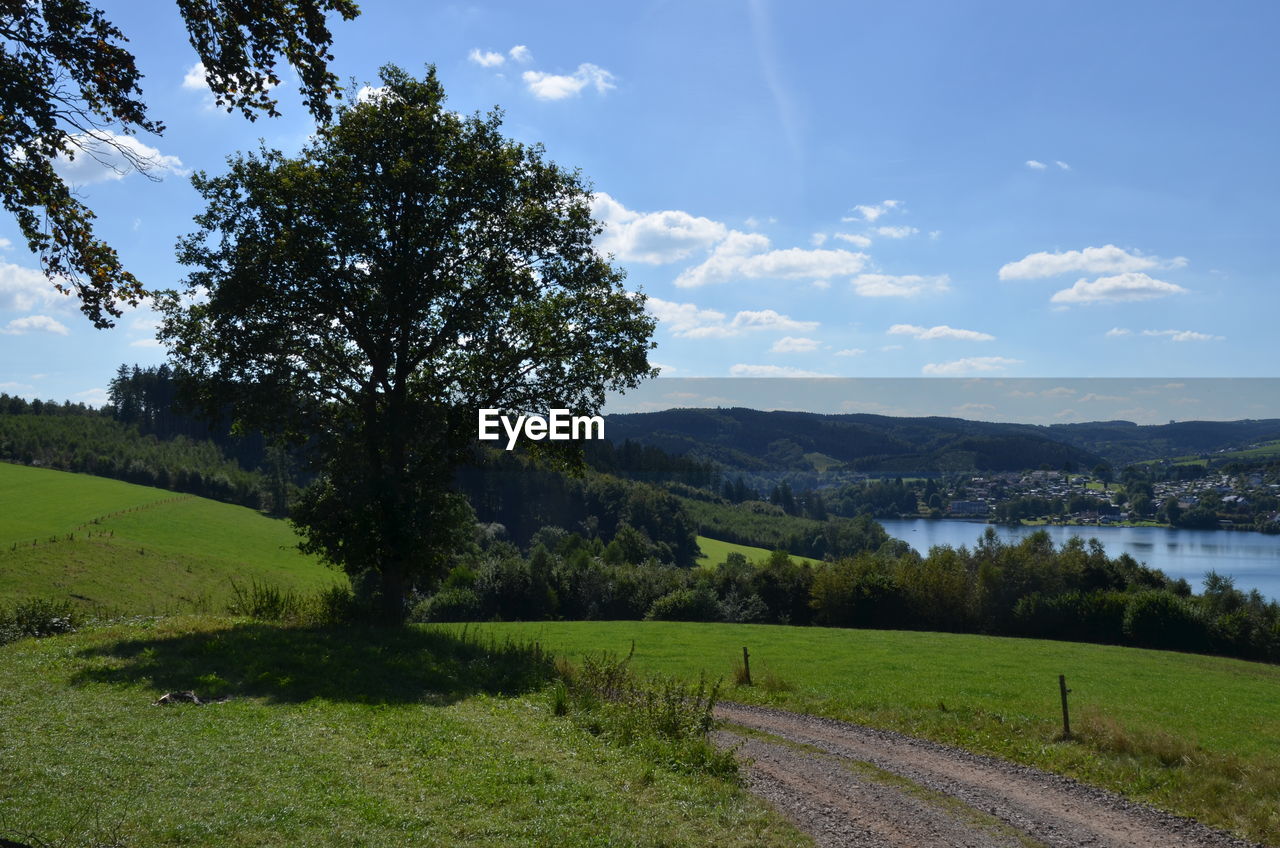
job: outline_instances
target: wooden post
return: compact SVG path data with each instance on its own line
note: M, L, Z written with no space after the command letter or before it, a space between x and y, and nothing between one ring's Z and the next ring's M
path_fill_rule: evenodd
M747 646L743 646L744 685L753 685L752 682L749 661L749 654Z
M1071 690L1068 689L1065 682L1065 675L1060 674L1059 679L1062 709L1063 733L1063 739L1072 739L1069 719L1068 700L1068 694Z

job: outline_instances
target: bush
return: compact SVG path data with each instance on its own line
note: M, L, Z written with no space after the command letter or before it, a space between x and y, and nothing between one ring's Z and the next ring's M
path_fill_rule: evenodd
M693 687L672 678L638 678L629 666L629 657L620 659L607 654L587 655L577 669L561 664L561 682L553 686L550 693L553 713L568 717L589 732L614 744L638 749L648 759L658 765L679 772L709 774L720 778L737 779L737 765L732 753L718 749L706 738L714 725L714 708L719 696L719 683L708 685L704 679Z
M23 638L37 638L74 631L80 624L80 615L70 601L57 601L42 599L31 599L18 602L8 609L0 608L0 645Z
M481 602L476 592L469 588L455 587L443 589L420 603L412 610L411 619L417 622L462 622L479 620L481 613Z
M1204 622L1187 600L1163 591L1146 591L1130 597L1123 621L1123 634L1133 643L1143 647L1189 651L1204 651L1208 645L1207 630Z
M228 612L233 615L244 616L259 620L277 622L289 620L296 620L302 617L304 606L302 599L290 589L283 589L276 585L267 583L261 583L254 579L247 588L231 580L232 600L228 606Z
M658 598L651 606L646 616L646 620L708 622L719 621L722 613L721 606L714 592L706 585L695 588L678 589Z

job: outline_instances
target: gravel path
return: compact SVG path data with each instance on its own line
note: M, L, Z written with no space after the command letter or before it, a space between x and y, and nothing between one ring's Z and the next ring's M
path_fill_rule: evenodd
M747 763L748 787L798 824L821 846L930 848L934 846L994 846L1076 848L1253 848L1251 844L1191 820L1164 813L1068 778L903 735L817 717L723 702L715 713L732 726L716 732L714 740L723 747L735 747Z

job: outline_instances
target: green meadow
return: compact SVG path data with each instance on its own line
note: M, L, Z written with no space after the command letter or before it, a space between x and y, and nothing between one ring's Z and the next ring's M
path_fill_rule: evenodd
M1257 839L1280 842L1280 667L1229 659L1101 645L954 634L749 625L646 622L487 623L481 631L497 638L530 639L571 658L602 650L626 654L635 645L633 663L641 670L693 679L701 675L734 681L745 645L750 650L753 686L731 685L727 697L896 730L1063 773ZM1075 739L1063 742L1058 674L1067 676Z
M700 567L711 568L723 563L730 553L740 553L750 562L755 563L763 562L769 558L771 551L764 548L749 546L722 541L703 536L698 536L697 541L701 554L697 561ZM797 556L791 556L793 560L800 562L816 563L817 561L807 557Z
M71 599L88 608L142 613L192 608L219 611L230 597L232 579L246 583L254 580L301 592L317 590L346 578L296 550L298 538L288 524L243 507L97 477L0 463L0 601L31 597Z

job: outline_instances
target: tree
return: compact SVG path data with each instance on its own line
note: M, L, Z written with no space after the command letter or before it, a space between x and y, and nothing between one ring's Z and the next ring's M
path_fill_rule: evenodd
M137 305L144 291L140 282L123 267L115 250L95 236L92 211L76 198L52 165L59 156L121 157L127 166L145 172L152 163L131 136L140 130L161 135L165 126L148 115L139 84L141 76L122 32L86 0L46 0L42 2L5 2L0 11L0 200L15 217L31 251L39 256L42 269L61 292L76 291L84 314L99 328L111 326L122 304ZM280 83L275 64L282 58L297 71L303 98L317 121L331 118L330 96L338 92L338 79L328 70L330 35L324 16L330 11L352 20L359 12L353 0L178 0L178 7L218 105L254 119L258 113L277 114L271 88Z
M171 344L171 354L208 408L228 405L241 425L303 444L319 477L296 502L291 515L304 535L304 547L378 588L380 614L388 621L400 621L408 588L441 572L470 510L449 488L456 468L474 452L478 407L528 411L567 408L579 415L599 411L606 390L624 390L655 373L646 360L655 323L643 311L644 297L624 290L624 274L595 252L592 241L601 229L589 214L590 191L579 175L546 161L541 147L517 144L500 135L500 114L465 117L448 110L433 67L421 81L390 65L374 95L344 108L295 159L271 150L231 157L225 176L196 175L192 181L207 202L197 232L180 241L179 260L193 269L183 291L164 297L161 336Z

